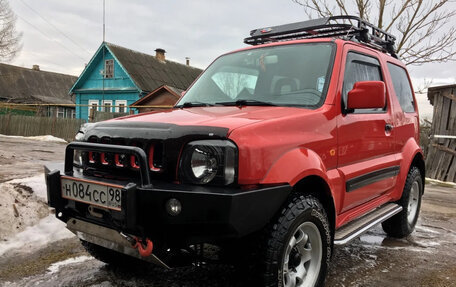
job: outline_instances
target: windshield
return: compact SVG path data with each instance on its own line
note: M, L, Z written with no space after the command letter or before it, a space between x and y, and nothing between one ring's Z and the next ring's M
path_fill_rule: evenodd
M181 107L223 105L266 105L289 106L302 106L315 109L323 104L327 88L327 81L330 75L330 67L333 60L333 45L329 43L309 43L277 46L248 50L225 55L217 59L188 91L176 106Z

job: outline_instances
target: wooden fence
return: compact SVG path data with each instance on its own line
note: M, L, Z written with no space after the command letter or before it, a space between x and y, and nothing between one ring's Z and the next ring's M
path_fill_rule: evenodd
M91 109L90 112L89 117L89 121L92 122L97 122L111 119L128 115L128 113L108 112L94 111L96 110Z
M27 136L50 135L70 141L72 141L84 120L68 118L56 118L19 115L10 114L0 115L0 134L9 135Z

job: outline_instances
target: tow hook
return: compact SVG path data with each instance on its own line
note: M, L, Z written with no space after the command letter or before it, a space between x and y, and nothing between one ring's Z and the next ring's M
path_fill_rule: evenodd
M118 233L123 237L131 244L134 249L138 249L139 254L143 257L147 257L151 255L153 250L153 243L150 239L146 238L144 240L137 237L134 237L121 232Z

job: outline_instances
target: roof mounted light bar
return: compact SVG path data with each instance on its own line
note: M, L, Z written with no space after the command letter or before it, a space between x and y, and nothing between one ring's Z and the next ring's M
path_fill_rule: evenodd
M368 22L356 16L348 16L334 16L294 23L270 27L255 29L250 32L250 37L244 39L244 43L252 45L256 45L274 42L303 39L334 37L342 38L351 40L355 39L360 42L372 47L388 53L397 58L394 45L396 38L392 35Z

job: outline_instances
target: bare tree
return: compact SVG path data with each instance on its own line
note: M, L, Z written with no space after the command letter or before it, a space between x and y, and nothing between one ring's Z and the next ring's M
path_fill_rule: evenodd
M18 53L22 48L20 40L21 40L22 34L17 32L15 28L16 20L16 16L9 5L8 0L0 0L0 61L11 61Z
M427 89L433 85L433 79L430 79L424 78L422 83L421 83L416 86L415 87L415 92L414 90L415 95L426 94L427 94Z
M242 90L248 86L249 78L250 78L248 75L240 73L217 73L215 79L220 88L224 93L232 98L236 98Z
M291 0L305 8L305 13L311 18L338 15L346 15L355 14L396 36L396 52L406 65L413 64L417 65L434 62L444 62L456 59L456 30L453 25L456 18L456 11L448 4L456 2L452 0L339 0Z

